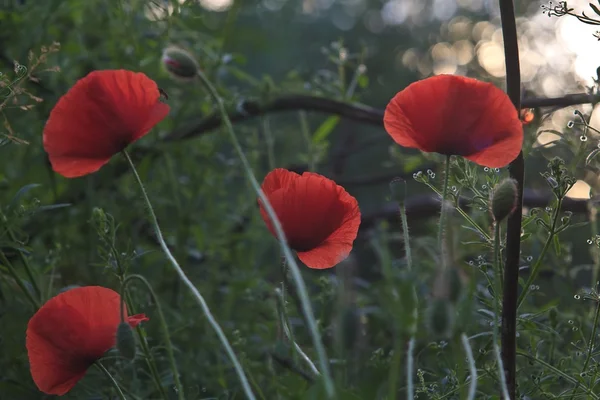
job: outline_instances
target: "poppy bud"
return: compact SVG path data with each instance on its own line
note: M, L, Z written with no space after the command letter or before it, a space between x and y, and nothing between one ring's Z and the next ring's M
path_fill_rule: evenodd
M491 210L494 220L499 223L510 215L516 209L518 196L517 189L517 183L514 179L510 178L501 182L495 187L491 197Z
M434 285L434 297L441 299L445 299L449 301L453 304L458 301L462 292L462 283L461 278L457 269L452 267L448 267L444 271L440 272L436 278Z
M176 79L187 80L193 79L197 74L199 67L194 57L188 52L179 48L170 46L164 49L161 60L165 68L170 75Z
M117 329L116 340L116 346L120 354L124 357L131 360L135 358L136 352L136 345L135 340L131 326L127 322L123 322L119 324Z
M434 298L427 312L426 319L428 328L433 335L439 337L447 337L451 334L454 323L454 318L455 310L451 303L442 298Z
M404 205L406 197L406 182L401 178L397 177L392 180L389 185L391 193L392 200L396 202L400 205Z

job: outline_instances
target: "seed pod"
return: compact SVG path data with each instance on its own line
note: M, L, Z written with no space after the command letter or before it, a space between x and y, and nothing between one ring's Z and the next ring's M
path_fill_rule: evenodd
M123 322L119 324L116 335L116 346L120 354L124 357L131 360L135 358L136 352L136 344L132 329L128 322Z
M391 193L391 199L396 202L400 205L404 205L406 197L406 181L399 177L392 180L389 185Z
M515 209L517 205L518 194L517 193L517 183L513 178L508 178L499 183L494 189L491 198L491 212L496 223L499 223L509 216Z

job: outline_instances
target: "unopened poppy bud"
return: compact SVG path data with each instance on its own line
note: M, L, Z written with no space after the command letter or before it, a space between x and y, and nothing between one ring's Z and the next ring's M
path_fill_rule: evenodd
M136 352L136 345L135 340L131 326L127 322L123 322L118 325L116 336L116 346L120 354L124 357L131 360L135 358Z
M499 223L510 215L516 209L518 196L517 189L517 183L514 179L510 178L501 182L495 187L491 197L491 210L494 220Z
M434 336L441 337L447 337L451 334L454 323L454 318L455 310L451 303L445 299L441 298L434 298L431 303L427 312L427 325L430 331Z
M404 204L406 197L406 183L403 179L398 177L393 179L389 184L391 195L392 200L396 202L401 205L405 205Z
M171 76L178 79L189 80L195 77L199 68L198 64L192 54L180 48L171 46L164 49L162 57L162 63Z
M462 283L461 278L457 269L452 267L448 267L444 271L440 272L436 278L434 285L434 297L447 300L454 304L458 301L462 292Z

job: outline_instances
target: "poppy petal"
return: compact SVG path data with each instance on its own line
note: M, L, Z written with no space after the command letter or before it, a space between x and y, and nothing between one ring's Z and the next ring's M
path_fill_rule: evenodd
M137 327L141 322L145 322L150 320L149 319L145 314L137 314L127 318L127 321L129 325L133 328Z
M263 187L281 223L290 247L296 251L299 257L308 267L318 269L331 268L349 255L360 224L360 214L357 201L333 181L315 173L305 173L300 175L284 170L273 170L265 179ZM261 214L272 234L276 237L271 221L261 205Z
M124 70L93 71L75 84L58 102L52 111L44 129L43 144L54 170L67 177L82 176L96 171L114 155L146 134L155 125L167 116L170 107L159 101L160 93L155 82L142 73L136 73Z
M521 150L523 138L523 132L517 111L507 95L500 89L489 83L482 82L475 79L450 75L440 75L413 83L395 96L387 106L384 117L384 126L395 142L405 147L416 148L426 152L435 152L446 155L460 155L488 167L505 166L516 158Z
M267 196L277 190L288 187L292 182L300 177L300 175L294 172L281 168L277 168L270 172L265 178L261 187L263 191Z
M120 321L120 297L118 293L110 289L94 286L76 288L63 292L46 302L30 320L27 328L26 343L33 380L41 391L45 393L61 395L69 391L85 374L88 368L108 350L114 346L116 329Z

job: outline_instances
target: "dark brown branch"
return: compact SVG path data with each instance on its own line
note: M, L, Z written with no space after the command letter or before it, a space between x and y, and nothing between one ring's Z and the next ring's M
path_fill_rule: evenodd
M510 176L517 181L517 206L514 211L509 217L507 222L506 245L506 259L504 273L501 332L502 358L508 392L511 400L516 400L516 327L520 249L524 179L524 161L522 150L517 158L509 165ZM521 110L521 87L517 29L513 0L499 0L505 57L507 93L516 109Z
M600 102L600 94L595 94L580 93L576 94L572 94L561 97L549 98L527 98L521 100L521 107L524 108L556 107L566 107L575 105Z
M230 111L229 116L233 124L239 122L266 114L297 110L316 111L328 114L333 114L359 122L376 125L383 126L383 111L365 105L355 104L309 95L285 95L264 104L253 100L247 100L239 103L234 111ZM207 117L190 123L187 127L175 130L164 139L167 141L180 140L197 136L219 127L222 121L218 113L213 113Z
M383 120L384 110L373 108L362 104L345 102L316 96L298 94L296 95L285 95L263 104L256 100L246 100L240 103L234 110L230 110L229 116L233 123L246 121L262 115L290 111L305 110L337 115L347 119L362 123L378 126L383 126ZM215 112L206 117L193 121L188 122L186 126L176 129L165 138L166 142L197 137L220 127L221 121L219 114ZM580 104L600 102L600 95L594 95L582 93L556 98L528 98L522 100L522 108L563 107Z

